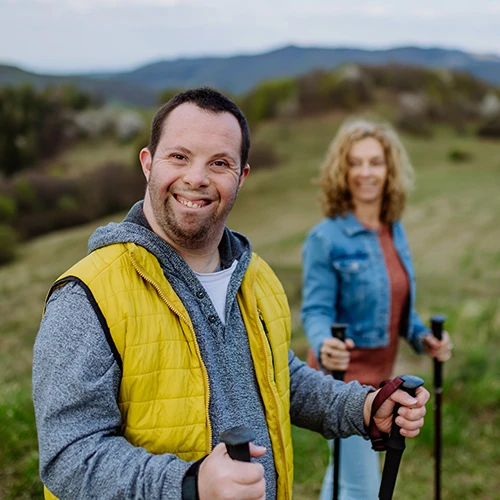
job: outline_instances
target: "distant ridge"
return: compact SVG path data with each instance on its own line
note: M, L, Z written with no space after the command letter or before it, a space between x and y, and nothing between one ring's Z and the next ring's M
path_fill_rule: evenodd
M35 74L10 66L0 66L0 86L25 82L41 87L53 83L72 82L85 90L95 92L107 101L115 101L136 105L154 105L159 91L171 88L183 88L208 85L236 94L244 93L263 80L274 78L300 75L316 69L332 69L344 63L356 63L374 65L394 63L432 68L444 68L463 71L494 85L500 85L500 57L493 55L477 55L458 50L441 48L401 47L384 50L372 50L352 48L328 48L300 47L291 45L260 54L223 57L186 58L159 61L142 66L132 71L77 75L57 76Z

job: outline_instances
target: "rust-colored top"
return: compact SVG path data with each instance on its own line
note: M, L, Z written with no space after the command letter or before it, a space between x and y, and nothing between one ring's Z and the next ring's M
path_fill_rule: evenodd
M391 377L392 372L396 357L401 323L409 293L409 284L407 275L394 246L390 229L386 224L379 230L379 239L388 274L390 287L390 304L389 345L381 348L355 348L351 353L350 363L344 379L347 382L357 379L360 383L371 385L378 388L380 382ZM308 364L313 367L320 368L311 349L308 355Z

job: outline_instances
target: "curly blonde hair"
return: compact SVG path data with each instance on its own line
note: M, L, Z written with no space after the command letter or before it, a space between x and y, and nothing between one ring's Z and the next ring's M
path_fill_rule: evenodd
M319 180L322 188L321 203L322 210L327 217L333 217L343 215L354 208L352 197L347 184L348 156L354 143L360 140L371 137L379 141L384 151L388 174L383 196L380 218L382 223L390 223L400 219L404 209L408 193L413 188L414 171L404 147L392 127L385 123L379 123L358 119L349 119L343 123L338 132L330 144L324 161L321 167L321 172Z

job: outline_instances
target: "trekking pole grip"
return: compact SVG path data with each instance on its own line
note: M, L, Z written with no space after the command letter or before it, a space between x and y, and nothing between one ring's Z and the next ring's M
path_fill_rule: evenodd
M331 332L333 337L343 342L345 341L345 332L349 324L337 323L333 323L331 326ZM332 370L333 377L337 380L344 380L345 371Z
M431 325L431 329L433 334L438 340L442 341L443 327L444 323L446 320L446 316L442 315L433 315L430 319ZM434 380L434 388L441 392L442 384L442 368L441 370L442 363L434 358L435 373Z
M405 438L400 432L400 427L396 424L396 419L399 409L402 405L398 403L395 406L393 414L394 418L392 424L391 431L386 443L387 448L403 451L406 447ZM413 397L416 397L416 389L424 384L424 381L419 377L408 375L399 376L404 381L399 387L399 389L403 390Z
M234 427L225 431L220 434L220 441L225 443L227 448L228 453L232 459L246 462L250 462L250 456L249 443L255 440L255 433L249 428L241 426L237 427Z

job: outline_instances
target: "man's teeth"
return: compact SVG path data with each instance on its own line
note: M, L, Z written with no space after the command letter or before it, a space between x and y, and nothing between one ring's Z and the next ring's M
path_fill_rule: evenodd
M201 208L201 205L192 202L188 200L184 201L185 200L180 200L182 204L190 208Z

